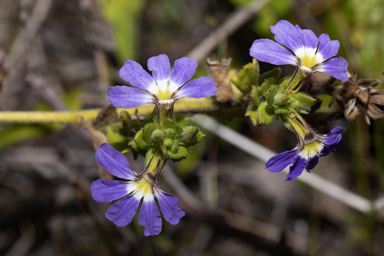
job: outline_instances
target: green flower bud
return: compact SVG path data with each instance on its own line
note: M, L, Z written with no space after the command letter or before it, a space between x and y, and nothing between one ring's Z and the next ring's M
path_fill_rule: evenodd
M290 99L286 94L277 93L274 97L273 104L279 106L287 104Z
M158 129L157 129L153 131L151 136L151 140L154 142L158 142L163 139L163 134L162 130Z
M184 127L181 136L182 140L188 143L193 142L196 138L197 135L199 131L199 128L192 126L186 126L188 127Z
M165 147L170 148L173 143L173 139L171 138L168 138L164 139L163 143Z

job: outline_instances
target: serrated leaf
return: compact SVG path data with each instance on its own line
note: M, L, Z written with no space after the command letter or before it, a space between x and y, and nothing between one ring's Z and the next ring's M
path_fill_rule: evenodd
M271 115L267 112L266 107L268 106L267 103L268 102L262 102L259 106L257 110L257 115L259 120L262 124L267 125L272 122L273 118L273 115Z
M302 93L297 93L290 95L290 96L293 100L290 104L291 107L297 109L295 108L300 108L302 109L306 107L310 107L315 103L315 99L310 96L307 95Z
M274 98L277 93L278 90L276 85L272 85L268 91L264 94L266 98L267 102L270 107L274 104Z
M168 157L175 161L178 161L184 159L188 155L188 151L186 147L181 146L180 145L175 153L170 150L167 151L167 153Z
M281 69L282 68L278 67L266 72L260 75L259 80L259 84L261 84L265 82L265 80L273 80L274 82L278 81L279 78L281 74Z
M259 88L258 93L259 93L259 97L263 95L263 94L267 92L274 83L274 80L270 79L271 80L267 80L263 82Z
M257 114L257 106L251 102L249 105L245 114L245 116L249 116L249 117L251 121L254 126L259 126L260 124Z
M149 146L149 144L144 141L143 136L143 130L139 130L136 134L134 140L141 149L147 149Z
M260 87L254 86L251 91L251 99L254 105L257 106L261 103L259 88Z
M179 141L175 139L173 142L171 148L170 146L170 150L172 153L176 153L178 149L179 143Z
M159 128L159 125L158 125L154 123L149 123L145 125L143 132L143 138L146 143L150 144L154 143L152 141L152 133Z
M253 62L255 63L249 63L244 66L243 67L238 74L236 78L232 80L233 84L235 84L238 89L245 94L246 94L251 91L252 87L252 86L256 86L258 85L259 71L259 66L257 61Z
M163 129L167 129L169 128L174 129L177 134L180 135L181 135L182 130L179 124L177 123L173 120L169 118L165 118L162 123L163 123L162 129L163 127Z
M177 123L182 127L189 126L190 124L190 119L182 115L176 115L174 119L176 123Z

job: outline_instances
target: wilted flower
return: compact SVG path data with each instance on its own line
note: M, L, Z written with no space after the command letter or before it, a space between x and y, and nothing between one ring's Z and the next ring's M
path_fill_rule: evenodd
M250 50L250 55L261 61L267 62L276 65L285 65L287 64L297 66L301 72L310 76L315 72L321 72L328 73L334 77L344 82L348 81L347 69L348 65L347 61L343 57L333 58L337 53L340 45L337 40L331 40L327 34L322 34L318 39L312 30L306 29L301 29L298 25L294 26L286 20L281 20L274 26L270 26L271 30L275 35L275 39L278 43L268 39L261 39L255 40Z
M204 76L188 82L195 73L198 62L187 57L180 58L175 61L172 73L170 63L166 54L161 55L149 58L147 66L149 70L152 71L152 76L147 73L140 64L132 60L127 60L119 72L120 76L134 87L124 86L116 86L108 88L109 102L116 107L129 108L135 107L144 104L149 103L172 104L177 100L185 97L196 98L208 97L213 95L218 91L212 79Z
M157 235L161 232L162 226L161 216L155 201L156 197L164 218L173 225L178 224L179 220L185 215L185 210L178 208L179 200L174 196L166 193L159 188L157 183L159 174L164 162L162 158L156 159L155 155L148 164L146 169L141 175L137 175L130 166L127 160L123 155L108 144L104 143L99 148L96 153L96 160L102 167L116 177L125 180L105 180L101 179L94 181L91 185L92 195L95 201L102 203L108 203L118 199L116 203L109 207L106 213L106 217L120 227L124 226L130 223L135 214L140 203L142 200L139 216L138 224L145 227L144 232L144 236Z
M303 173L304 167L309 172L317 165L319 157L326 156L331 152L335 152L334 145L338 144L342 137L341 132L344 130L338 126L333 129L328 135L322 135L318 134L311 129L307 129L310 127L306 123L304 124L297 120L289 120L299 140L299 144L292 150L284 152L274 156L267 161L266 166L267 169L272 172L279 172L292 163L289 169L289 173L285 181L291 181Z

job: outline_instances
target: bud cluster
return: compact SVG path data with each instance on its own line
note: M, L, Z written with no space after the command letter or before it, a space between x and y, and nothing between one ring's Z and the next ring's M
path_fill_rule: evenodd
M129 146L137 152L162 150L161 151L165 157L177 161L186 158L188 152L187 148L196 144L202 140L205 135L195 126L191 126L189 118L182 116L177 116L175 120L168 118L161 119L161 123L148 123L140 130L136 134L131 142L129 142Z

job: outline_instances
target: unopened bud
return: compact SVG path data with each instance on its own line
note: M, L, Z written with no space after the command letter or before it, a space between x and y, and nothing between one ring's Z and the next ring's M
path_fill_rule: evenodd
M281 94L279 93L275 95L273 104L276 105L280 106L283 105L287 104L290 98L285 94Z
M182 133L182 140L189 143L189 142L193 142L196 138L197 135L199 131L199 128L192 126L186 126L188 127L184 127Z
M151 140L154 142L158 142L163 139L163 134L162 130L158 129L154 130L151 136Z

